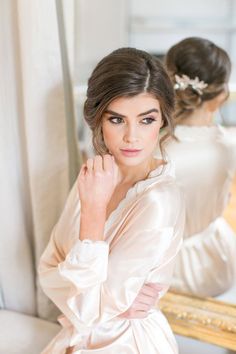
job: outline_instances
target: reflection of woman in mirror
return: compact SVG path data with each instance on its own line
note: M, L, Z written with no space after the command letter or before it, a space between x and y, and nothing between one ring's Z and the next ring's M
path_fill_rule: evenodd
M174 91L170 80L159 61L143 51L132 49L120 49L107 56L97 65L88 83L87 98L84 109L85 118L93 132L93 142L98 155L84 164L69 197L62 215L54 229L49 243L41 259L39 269L40 281L45 292L59 308L63 314L60 320L63 328L56 338L50 343L43 353L64 353L67 347L67 353L139 354L177 353L176 343L167 321L160 311L153 307L144 317L141 313L147 310L145 303L139 314L130 319L125 314L132 305L144 284L162 284L162 296L169 286L176 254L180 248L184 214L181 196L173 178L171 165L162 159L155 159L153 153L159 140L159 131L161 126L172 126L171 114L174 107Z
M177 181L185 193L186 203L186 223L184 235L184 243L178 258L173 281L173 287L179 290L205 296L215 296L224 292L234 284L236 264L236 235L222 216L229 199L229 193L236 166L236 142L234 146L227 130L221 126L214 124L214 115L228 97L228 83L231 67L230 60L226 52L210 41L200 38L188 38L171 47L166 56L166 65L173 82L176 93L176 110L175 117L177 125L175 131L176 140L172 139L166 148L169 156L175 163Z

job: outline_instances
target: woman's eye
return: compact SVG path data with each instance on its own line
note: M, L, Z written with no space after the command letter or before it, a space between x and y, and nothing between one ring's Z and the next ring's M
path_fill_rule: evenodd
M110 116L109 121L114 124L119 124L123 122L123 118L119 117L111 117Z
M147 125L150 124L152 124L155 120L156 122L156 119L149 117L142 119L141 123L142 121L142 123Z

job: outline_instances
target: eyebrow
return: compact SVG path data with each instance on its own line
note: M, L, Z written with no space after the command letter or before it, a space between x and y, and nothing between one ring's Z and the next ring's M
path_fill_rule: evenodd
M153 112L159 113L159 110L155 108L151 109L147 111L143 112L138 115L138 117L143 116L144 116ZM123 115L119 113L115 112L111 110L105 110L104 114L105 113L107 113L120 117L125 118L125 115Z

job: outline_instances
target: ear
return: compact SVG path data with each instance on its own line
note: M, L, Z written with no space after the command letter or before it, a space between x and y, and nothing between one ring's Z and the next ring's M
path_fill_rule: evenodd
M227 97L226 92L224 91L222 92L214 98L210 100L205 102L206 107L208 111L213 113L213 112L217 111L220 107L225 101Z

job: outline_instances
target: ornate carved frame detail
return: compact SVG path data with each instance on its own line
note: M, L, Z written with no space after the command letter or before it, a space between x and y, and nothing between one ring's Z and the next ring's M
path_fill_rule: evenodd
M171 326L173 331L177 334L196 339L227 348L232 350L236 350L236 305L231 304L216 300L212 298L203 298L187 294L183 294L171 291L166 294L160 301L160 308L166 316Z

